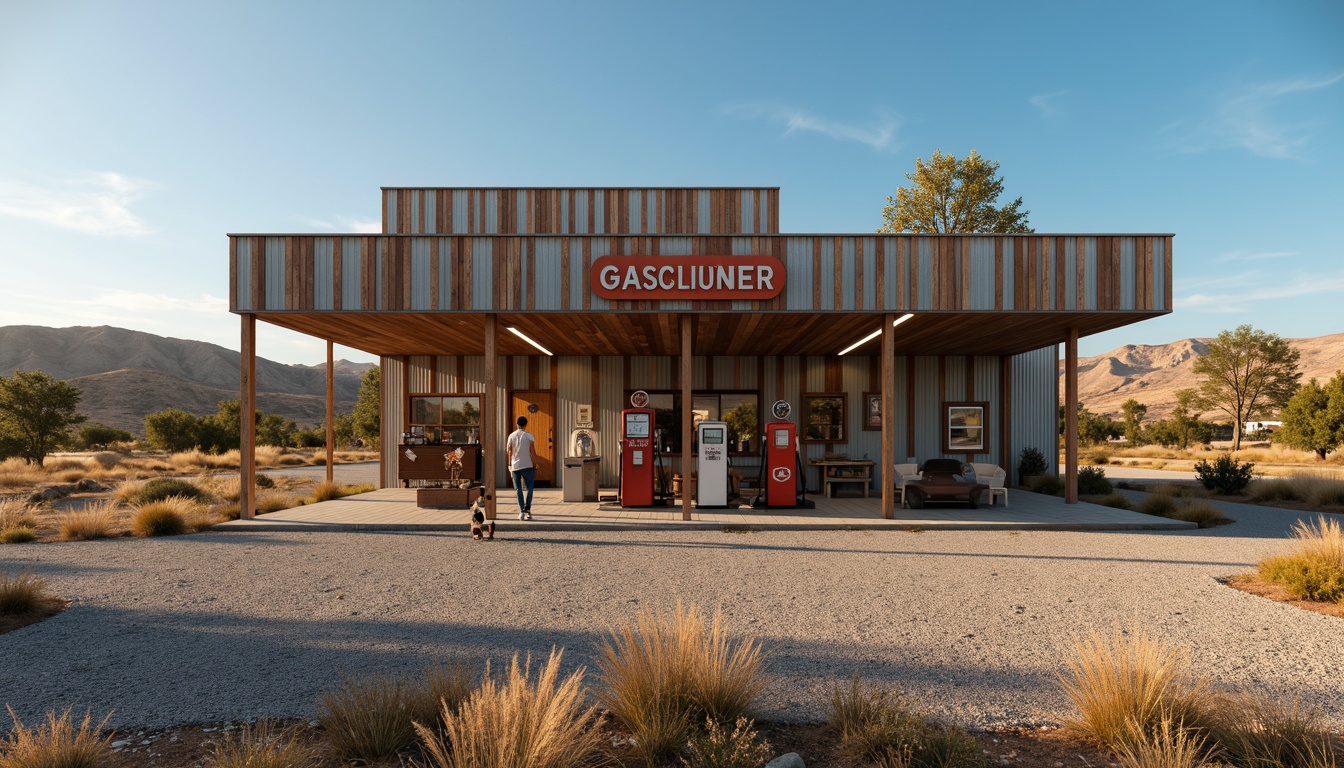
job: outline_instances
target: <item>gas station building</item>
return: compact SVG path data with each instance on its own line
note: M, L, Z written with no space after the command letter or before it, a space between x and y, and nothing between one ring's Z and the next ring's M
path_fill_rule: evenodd
M253 514L255 371L257 319L328 341L328 413L333 343L380 356L382 383L382 486L442 481L445 452L464 448L462 476L479 480L492 513L497 489L508 486L503 444L518 415L527 415L539 456L538 484L563 485L578 429L600 459L590 460L603 488L621 483L622 414L634 399L654 412L649 464L666 476L692 468L695 425L702 420L727 423L727 458L742 477L757 478L765 461L761 433L777 401L790 404L803 478L810 493L823 491L823 458L873 462L848 489L881 496L884 516L893 517L895 501L885 468L939 457L1000 465L1014 482L1019 451L1034 446L1066 480L1066 501L1076 501L1077 339L1171 312L1172 234L787 234L779 232L779 188L383 188L381 234L229 234L230 306L242 321L243 517ZM1056 429L1062 344L1068 421L1062 438ZM689 492L679 504L684 520L693 515ZM1066 460L1055 467L1062 440Z

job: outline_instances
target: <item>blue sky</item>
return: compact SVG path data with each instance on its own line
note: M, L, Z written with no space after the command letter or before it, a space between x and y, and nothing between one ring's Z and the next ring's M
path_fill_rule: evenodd
M227 312L227 232L344 232L377 230L380 186L780 186L783 232L869 232L880 226L883 200L936 148L962 157L972 149L1000 163L1008 200L1021 195L1038 232L1175 232L1175 312L1167 317L1081 340L1083 355L1216 333L1244 322L1289 338L1344 332L1344 2L771 3L499 2L0 2L0 325L114 325L238 348L238 320ZM286 362L321 362L323 342L261 324L259 354Z

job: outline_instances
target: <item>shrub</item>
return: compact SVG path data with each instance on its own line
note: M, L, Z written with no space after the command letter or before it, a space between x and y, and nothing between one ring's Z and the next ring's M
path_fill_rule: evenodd
M6 531L18 528L27 528L31 529L37 527L36 508L32 505L20 499L0 499L0 532Z
M1106 465L1110 463L1110 458L1106 453L1102 452L1092 453L1089 459L1092 464L1098 466Z
M103 469L111 469L121 464L123 457L121 454L114 451L101 451L94 454L90 459Z
M1285 554L1267 558L1259 564L1259 575L1269 582L1283 584L1296 598L1329 602L1344 602L1344 530L1339 522L1320 516L1315 523L1297 522L1293 528L1294 549Z
M1112 748L1135 743L1136 739L1160 733L1164 720L1181 729L1200 725L1209 719L1199 703L1207 696L1207 683L1192 680L1188 672L1189 662L1185 654L1141 633L1126 636L1117 631L1108 639L1094 632L1088 639L1075 639L1075 657L1068 662L1068 671L1060 675L1060 686L1079 711L1079 718L1069 723L1069 727Z
M198 486L188 481L175 478L156 478L146 482L135 491L133 497L127 500L136 505L143 505L163 500L173 496L204 501L208 500L208 493Z
M601 677L605 685L597 699L625 724L634 737L637 752L650 764L671 757L685 744L688 725L707 717L724 723L749 714L755 698L765 685L761 673L762 656L759 644L752 640L731 644L723 625L721 612L716 610L708 625L702 612L696 607L683 608L680 602L670 617L644 610L634 621L612 629L610 638L599 648Z
M6 571L0 571L0 615L23 616L36 612L46 595L46 580L28 570L12 575Z
M1249 486L1249 496L1252 500L1262 502L1285 501L1301 501L1302 497L1298 491L1297 484L1294 479L1284 478L1268 478L1257 480Z
M1047 470L1044 454L1036 447L1025 447L1020 451L1018 469L1019 478L1023 477L1044 475Z
M758 768L768 762L771 756L770 746L767 742L759 741L752 722L740 716L736 721L732 731L712 719L707 719L705 731L690 740L687 746L688 757L681 760L687 768Z
M431 724L430 732L437 733L442 729L441 711L455 712L472 690L470 678L458 664L432 666L425 669L423 682L380 675L346 678L341 689L321 695L322 712L319 720L327 735L333 751L338 758L372 763L390 759L416 743L416 729L414 723Z
M77 731L69 708L57 717L54 710L48 712L46 723L31 729L21 723L11 707L9 713L15 724L6 740L0 742L0 768L99 768L109 763L113 755L110 745L111 737L99 735L110 714L95 726L91 720L91 714L87 711Z
M254 476L255 478L254 483L256 487L264 489L270 489L275 487L275 480L268 475L259 473Z
M297 500L289 494L282 492L264 492L257 495L255 502L255 513L260 514L266 514L291 508L297 505Z
M1212 464L1202 459L1195 463L1194 470L1201 484L1207 489L1223 495L1238 495L1251 483L1254 464L1247 462L1240 462L1232 458L1230 454L1222 454L1216 458Z
M1041 475L1032 482L1030 488L1032 492L1048 495L1059 495L1063 492L1064 486L1063 480L1054 475Z
M0 530L0 543L9 544L33 542L36 538L36 528L25 526L17 526Z
M178 535L187 532L186 516L199 508L189 500L181 497L170 497L163 500L142 505L132 517L131 526L132 531L136 536L147 537Z
M1199 528L1209 528L1233 522L1230 518L1226 517L1220 510L1205 502L1192 502L1176 509L1170 517L1184 521L1197 523Z
M1337 747L1319 712L1296 701L1262 699L1244 695L1228 695L1217 698L1211 732L1213 741L1221 748L1221 756L1237 766L1282 766L1286 768L1312 768L1334 764L1333 760Z
M90 504L79 510L64 513L58 516L57 521L60 539L68 541L89 540L109 537L119 518L116 501L107 500L99 503Z
M417 723L415 728L424 744L430 765L439 768L470 766L477 768L578 768L596 763L606 739L596 707L584 708L583 670L577 671L560 681L559 673L562 651L553 650L533 681L528 660L521 668L515 655L502 681L487 673L480 687L454 712L446 704L443 709L446 738Z
M875 762L880 766L968 768L983 766L984 759L974 739L961 730L927 723L905 705L894 691L879 686L865 687L857 671L848 687L836 686L833 691L831 705L831 727L838 731L842 746L857 757Z
M1106 478L1104 470L1097 467L1081 467L1078 471L1078 494L1097 495L1111 494L1114 489L1110 481Z
M1172 497L1161 493L1150 493L1136 505L1135 510L1144 514L1166 517L1170 517L1176 510L1176 502Z
M313 750L301 742L296 728L280 728L263 719L254 724L246 724L238 731L224 735L215 745L213 753L205 763L206 768L310 768L317 765Z

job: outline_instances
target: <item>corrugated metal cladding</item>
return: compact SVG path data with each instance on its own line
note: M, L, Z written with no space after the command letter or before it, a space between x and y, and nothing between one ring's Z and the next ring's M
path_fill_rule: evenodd
M380 362L381 396L380 450L382 477L381 487L396 487L400 485L397 475L400 432L406 421L407 390L400 357L381 357Z
M612 233L651 234L766 234L778 232L778 188L665 189L661 188L513 189L476 188L468 189L384 189L384 234L589 234Z
M1085 310L1166 311L1170 260L1165 236L856 236L739 236L726 239L702 236L475 236L471 237L301 236L233 236L239 283L231 309L331 311L603 310L613 305L590 291L588 268L592 261L608 254L772 254L783 261L788 274L782 299L731 303L733 310L810 311L1016 311ZM652 302L636 309L631 302L619 302L622 310L661 312L689 309L687 301ZM329 298L340 271L340 310ZM339 266L333 249L340 245Z
M1045 455L1048 473L1057 473L1059 444L1058 427L1058 365L1059 355L1057 347L1051 346L1014 356L1011 363L1012 427L1010 470L1015 479L1018 458L1025 447L1035 447Z

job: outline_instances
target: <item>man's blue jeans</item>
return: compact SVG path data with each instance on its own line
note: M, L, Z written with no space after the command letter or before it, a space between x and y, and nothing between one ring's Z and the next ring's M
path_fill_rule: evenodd
M532 501L535 477L535 466L512 471L513 482L518 498L520 513L530 514L530 509ZM524 498L524 484L526 488L526 495Z

